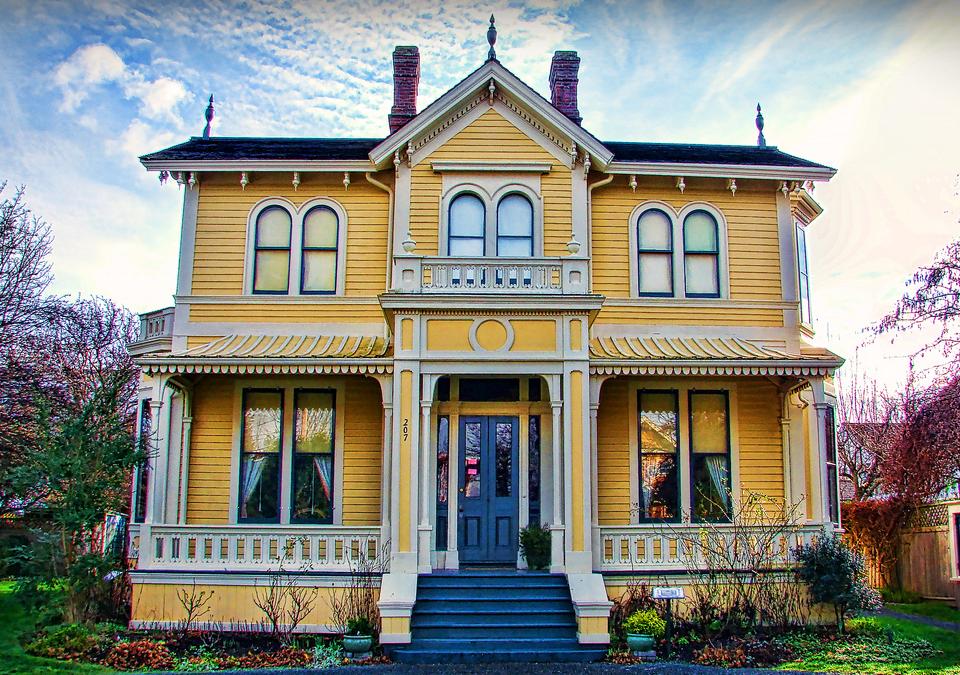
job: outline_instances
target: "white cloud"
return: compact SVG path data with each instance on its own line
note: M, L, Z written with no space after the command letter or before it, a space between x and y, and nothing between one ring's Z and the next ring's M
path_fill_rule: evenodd
M167 119L176 124L179 120L176 110L178 105L189 97L183 82L166 77L161 77L151 81L139 81L139 78L134 78L124 89L126 96L140 100L139 113L144 116L151 119Z
M80 47L67 59L58 65L54 72L54 82L61 90L63 97L60 109L64 112L73 112L87 97L92 89L101 84L117 81L125 75L126 67L120 56L109 46L102 44L94 44Z

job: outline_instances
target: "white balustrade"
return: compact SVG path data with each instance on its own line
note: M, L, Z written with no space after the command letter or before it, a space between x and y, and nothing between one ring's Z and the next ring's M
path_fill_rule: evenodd
M395 261L394 287L397 292L510 294L581 294L587 292L587 260L583 258L509 258L497 257L471 258L396 256Z
M748 568L759 560L782 568L796 563L793 552L798 546L810 544L816 537L824 534L823 528L815 526L788 527L765 526L746 528L713 524L702 526L694 524L646 524L627 526L601 526L600 531L600 553L601 571L680 571L722 567Z
M174 313L174 307L169 307L164 309L152 311L140 315L140 330L135 342L138 343L160 338L171 337L173 333Z
M148 541L140 541L140 569L255 571L277 570L281 567L291 571L348 571L362 558L373 561L380 553L380 527L347 527L326 525L306 526L245 525L212 526L176 525L154 525L149 528L149 535L141 530L141 537L148 536ZM142 549L149 546L146 557Z

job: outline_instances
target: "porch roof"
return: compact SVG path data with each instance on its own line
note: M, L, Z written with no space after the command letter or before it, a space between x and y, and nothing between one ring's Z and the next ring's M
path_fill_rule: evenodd
M590 342L591 372L600 374L687 375L827 375L844 363L842 358L823 348L803 347L796 354L763 343L730 336L707 337L625 336L621 337L594 337Z
M388 338L378 335L259 335L230 334L187 349L166 354L142 357L137 362L149 372L178 372L185 373L202 372L225 373L387 373L392 371L392 348Z

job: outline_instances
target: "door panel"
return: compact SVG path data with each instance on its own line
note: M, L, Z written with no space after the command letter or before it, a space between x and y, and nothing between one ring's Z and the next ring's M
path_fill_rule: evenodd
M460 446L463 450L459 474L459 540L460 560L466 563L515 563L517 556L518 515L517 487L518 483L518 417L465 416L460 418Z

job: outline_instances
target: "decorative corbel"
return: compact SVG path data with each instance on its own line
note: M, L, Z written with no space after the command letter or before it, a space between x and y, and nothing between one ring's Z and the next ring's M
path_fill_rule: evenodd
M161 185L161 186L165 185L166 181L170 178L168 170L161 170L158 175L158 179Z
M406 238L400 243L404 251L409 254L413 253L416 247L416 243L412 237L412 233L408 230L406 234Z
M581 247L580 242L576 238L574 232L571 232L571 236L570 240L566 244L567 249L570 255L576 255L579 251Z
M813 192L815 189L815 185L813 181L811 180L807 180L804 184L804 189L808 191L809 192Z
M401 163L400 155L400 151L398 149L395 153L393 163L394 163L395 171L398 171Z
M583 169L584 179L587 180L591 164L591 160L589 152L585 152L584 155L583 165Z
M571 147L569 151L570 156L573 164L575 165L577 160L578 154L578 148L576 142L571 140Z
M737 190L737 186L736 179L732 178L728 180L727 187L731 192L734 197Z
M678 176L676 180L676 186L680 193L683 194L686 186L683 176Z
M245 188L250 182L248 172L243 171L241 174L240 185L242 190L245 190Z
M175 177L175 179L178 185L178 187L182 187L185 183L182 172L176 172Z
M293 172L292 184L294 191L297 191L301 183L300 172Z
M802 182L796 181L795 181L791 183L791 190L795 193L799 194L802 188Z
M190 190L192 190L198 182L196 172L190 172L189 176L188 183Z
M348 190L349 186L351 182L350 180L350 176L349 172L344 172L343 184L344 186L345 191Z
M492 77L489 82L488 89L489 95L488 100L488 104L491 108L494 104L494 96L496 89L495 83Z
M788 181L782 181L780 188L780 191L783 193L784 197L789 197L789 186L787 182Z
M412 164L412 157L414 150L413 141L409 141L407 146L406 153L406 163L409 168Z
M638 183L636 175L632 174L629 178L629 182L628 184L634 194L638 188Z

